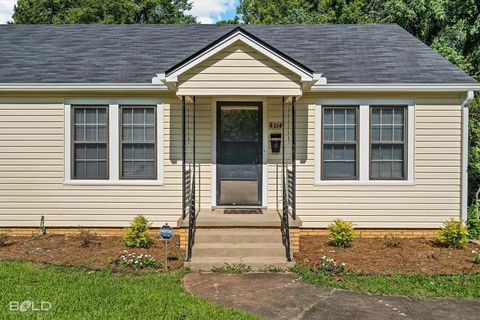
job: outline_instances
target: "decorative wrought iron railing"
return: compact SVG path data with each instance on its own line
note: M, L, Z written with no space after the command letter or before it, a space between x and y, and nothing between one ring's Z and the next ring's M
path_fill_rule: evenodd
M286 163L285 152L286 137L285 132L285 97L283 97L282 102L282 161L282 201L281 224L282 241L286 251L286 257L288 261L291 261L290 231L289 220L290 216L294 219L296 219L296 136L295 127L296 122L295 118L296 112L296 98L292 96L291 115L292 113L291 126L291 170Z

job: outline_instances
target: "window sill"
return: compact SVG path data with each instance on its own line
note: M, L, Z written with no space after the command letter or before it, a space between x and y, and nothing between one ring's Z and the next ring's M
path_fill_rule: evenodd
M369 180L365 181L353 180L323 180L319 181L315 181L315 182L314 186L333 185L347 186L362 185L383 185L381 186L390 185L394 186L401 185L415 185L415 181L405 180Z
M119 185L140 186L163 186L165 181L159 180L64 180L64 185L103 185L114 186Z

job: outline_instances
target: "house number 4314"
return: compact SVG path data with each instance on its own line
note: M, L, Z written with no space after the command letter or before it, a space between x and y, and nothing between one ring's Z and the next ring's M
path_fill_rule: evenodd
M282 128L282 122L270 122L269 124L269 128L272 129L277 129Z

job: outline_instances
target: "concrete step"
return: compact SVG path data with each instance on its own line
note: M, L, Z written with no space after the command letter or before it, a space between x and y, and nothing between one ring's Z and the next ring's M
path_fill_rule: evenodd
M276 243L281 242L281 231L274 229L263 229L257 230L253 229L243 229L235 230L229 229L207 230L197 229L195 236L195 242L198 243L208 242L211 243Z
M190 261L185 263L185 266L195 271L210 271L214 268L219 268L226 267L227 264L233 266L241 264L246 265L251 267L251 271L265 271L273 269L273 268L281 270L287 270L293 266L295 262L288 262L285 257L270 257L267 256L263 257L247 257L243 258L235 257L223 257L219 258L203 257L195 257Z
M276 243L214 243L195 243L192 254L195 257L262 257L266 256L273 257L281 257L285 256L285 248L281 242L277 241Z

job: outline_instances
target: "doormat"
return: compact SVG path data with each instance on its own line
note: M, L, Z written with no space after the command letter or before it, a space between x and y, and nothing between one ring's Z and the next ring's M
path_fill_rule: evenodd
M261 209L225 209L224 212L224 214L261 214L263 213Z

